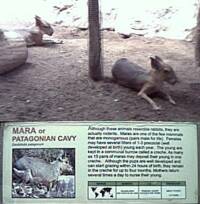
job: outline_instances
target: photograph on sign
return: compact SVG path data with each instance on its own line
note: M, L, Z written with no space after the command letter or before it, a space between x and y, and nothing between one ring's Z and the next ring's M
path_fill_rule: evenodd
M53 198L75 198L75 170L74 166L75 162L75 150L73 149L37 149L13 149L12 152L13 157L12 170L12 198L46 198L44 197Z

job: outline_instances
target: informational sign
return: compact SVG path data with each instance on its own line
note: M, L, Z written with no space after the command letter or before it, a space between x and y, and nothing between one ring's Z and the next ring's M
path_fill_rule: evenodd
M19 204L40 203L44 202L57 204L66 202L75 203L132 203L141 204L160 203L166 204L171 203L198 204L198 170L197 163L198 159L197 142L198 130L195 123L149 122L41 122L23 123L18 123L6 123L2 126L3 130L3 201L4 204L14 203Z

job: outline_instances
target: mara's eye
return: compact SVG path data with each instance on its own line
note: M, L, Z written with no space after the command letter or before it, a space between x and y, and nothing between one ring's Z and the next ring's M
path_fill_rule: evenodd
M43 25L44 28L50 28L50 26L48 25Z
M169 72L170 74L170 70L164 69L164 73L168 74Z

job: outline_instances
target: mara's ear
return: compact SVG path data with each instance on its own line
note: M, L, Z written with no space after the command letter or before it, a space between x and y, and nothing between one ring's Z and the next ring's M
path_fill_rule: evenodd
M58 157L57 160L61 162L64 160L60 157Z
M36 15L35 16L35 20L41 20L41 17L40 17Z
M160 60L156 59L156 56L155 58L151 57L150 58L151 62L151 66L153 69L157 69L157 70L162 68L162 64L161 64Z
M41 18L39 16L35 15L35 20L36 26L40 25L41 23Z
M163 62L162 58L158 56L155 56L155 59L161 62Z

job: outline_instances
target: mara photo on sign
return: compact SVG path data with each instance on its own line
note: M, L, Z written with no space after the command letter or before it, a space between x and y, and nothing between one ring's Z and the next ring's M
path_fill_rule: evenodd
M12 149L12 159L13 157L12 166L12 198L75 198L75 149L71 148L59 149L54 148L26 149Z

